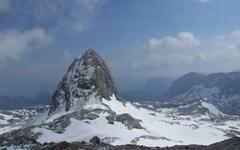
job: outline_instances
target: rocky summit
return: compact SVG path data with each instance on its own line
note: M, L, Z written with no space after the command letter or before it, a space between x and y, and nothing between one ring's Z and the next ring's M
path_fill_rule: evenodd
M72 108L81 108L85 105L92 100L100 100L103 98L110 100L111 95L115 95L118 99L120 98L117 89L115 88L111 74L107 66L102 58L96 53L94 49L87 49L82 55L76 58L70 66L66 74L60 83L57 89L54 94L51 106L49 111L49 115L50 115L59 109L61 109L64 107L65 110L68 111Z

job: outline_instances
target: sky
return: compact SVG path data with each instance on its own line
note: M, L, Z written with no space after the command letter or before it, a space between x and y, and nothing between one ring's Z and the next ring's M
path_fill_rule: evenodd
M93 48L104 58L111 70L115 81L120 90L126 90L133 89L141 85L148 79L161 76L178 77L189 72L211 73L216 72L221 72L240 71L240 0L120 0L40 0L36 1L32 0L0 0L0 95L27 95L32 96L44 90L53 91L65 73L68 67L74 58L82 53L84 49Z

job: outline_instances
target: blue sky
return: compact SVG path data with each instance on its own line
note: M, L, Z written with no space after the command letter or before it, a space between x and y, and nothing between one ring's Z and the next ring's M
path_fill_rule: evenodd
M169 76L176 77L188 72L193 71L205 73L218 72L238 71L240 67L240 51L239 47L240 35L240 12L239 8L240 4L240 0L120 0L60 0L56 1L52 0L41 0L37 1L29 0L0 0L0 94L23 95L33 95L42 90L53 90L64 74L68 66L74 57L80 55L83 50L90 47L96 49L99 54L106 60L110 68L118 86L122 89L131 89L144 83L144 81L152 77L163 76Z

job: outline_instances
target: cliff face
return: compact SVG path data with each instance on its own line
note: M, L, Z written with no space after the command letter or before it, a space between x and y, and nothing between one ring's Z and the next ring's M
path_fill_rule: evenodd
M92 49L88 49L80 56L76 58L70 66L66 74L62 80L59 84L53 96L52 103L50 107L49 114L54 113L59 107L59 109L64 107L67 112L73 107L81 109L82 106L91 101L91 102L101 100L101 98L109 99L114 94L118 100L120 98L117 89L115 88L111 74L107 66L102 58Z

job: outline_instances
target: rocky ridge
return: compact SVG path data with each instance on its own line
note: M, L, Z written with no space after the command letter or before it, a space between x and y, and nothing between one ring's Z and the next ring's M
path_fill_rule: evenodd
M194 101L194 100L203 98L207 99L207 101L217 105L218 108L225 113L235 115L240 115L240 102L239 104L240 98L240 72L219 73L215 73L207 75L192 72L185 75L175 80L169 90L166 94L164 99L166 101L179 102Z

